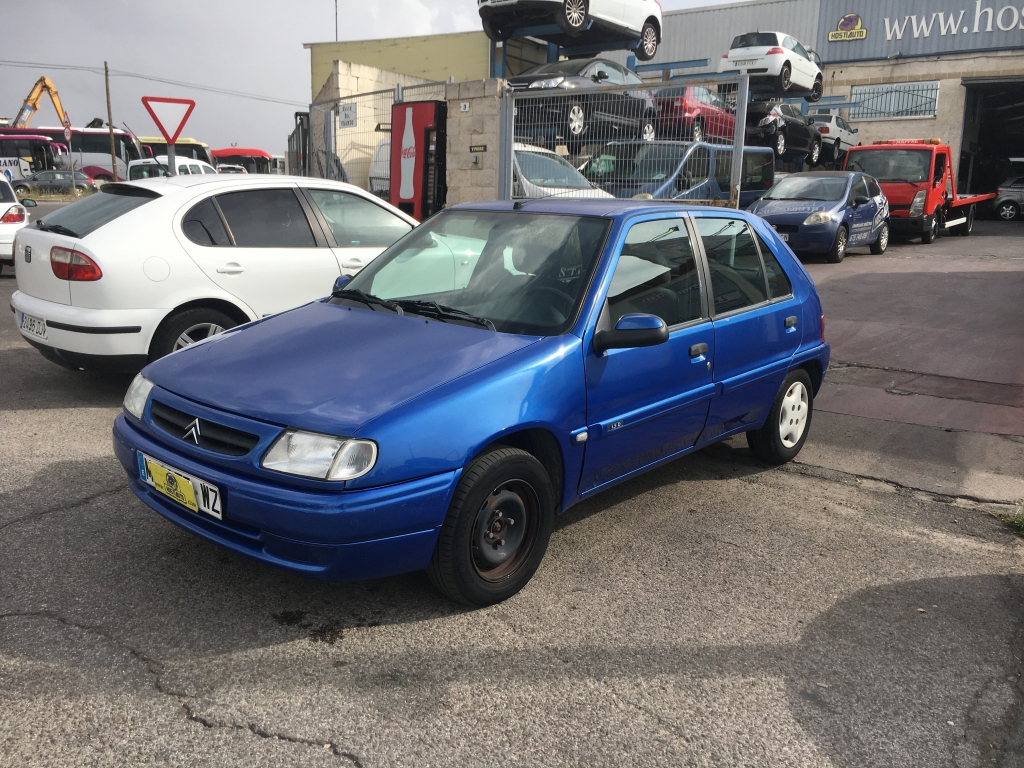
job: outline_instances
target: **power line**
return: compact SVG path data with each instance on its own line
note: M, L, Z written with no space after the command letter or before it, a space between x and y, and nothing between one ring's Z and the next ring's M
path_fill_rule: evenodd
M110 76L138 79L166 84L229 96L285 105L305 107L308 103L281 99L263 95L168 79L121 70L110 70ZM19 68L44 68L53 70L74 71L81 71L99 75L103 75L103 68L74 65L4 60L0 60L0 66L7 66Z

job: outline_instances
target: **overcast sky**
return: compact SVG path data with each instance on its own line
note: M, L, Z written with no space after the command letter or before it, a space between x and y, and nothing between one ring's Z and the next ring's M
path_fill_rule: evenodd
M75 126L106 115L102 67L105 59L113 70L259 95L285 104L219 94L120 75L110 77L114 124L126 123L138 135L157 135L158 131L139 100L146 95L196 99L197 105L182 135L204 140L214 148L232 145L258 147L275 154L283 154L295 111L304 111L310 90L309 52L301 44L334 40L334 0L177 0L162 2L135 0L33 0L26 2L5 1L0 14L6 32L0 56L0 115L13 119L35 81L44 73L52 79ZM338 0L339 36L342 40L372 39L480 29L475 0ZM60 124L48 98L31 121L35 127ZM716 4L725 0L660 0L665 10ZM46 64L97 68L101 74L57 68ZM31 66L13 66L7 62L26 62Z

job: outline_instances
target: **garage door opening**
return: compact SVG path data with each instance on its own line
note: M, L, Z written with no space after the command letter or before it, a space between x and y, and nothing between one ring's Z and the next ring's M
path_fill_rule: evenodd
M963 80L966 90L963 136L958 180L959 194L994 192L1002 182L1015 173L1024 173L1024 166L1019 161L1024 152L1024 78Z

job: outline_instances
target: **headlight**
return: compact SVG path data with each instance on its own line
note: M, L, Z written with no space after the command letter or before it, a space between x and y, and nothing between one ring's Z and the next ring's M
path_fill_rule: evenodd
M548 89L558 87L565 82L565 77L558 77L541 80L533 82L529 86L530 89Z
M264 457L261 464L265 469L306 477L336 481L352 480L369 472L375 464L377 453L377 445L371 441L344 438L296 430L288 430L278 438Z
M918 217L923 215L926 198L926 190L919 190L916 194L912 202L909 212L909 217Z
M834 219L830 211L819 211L808 216L803 223L804 226L813 226L827 223L832 221Z
M123 405L126 411L127 411L136 418L141 420L150 393L154 385L140 373L136 375L129 388L124 398Z

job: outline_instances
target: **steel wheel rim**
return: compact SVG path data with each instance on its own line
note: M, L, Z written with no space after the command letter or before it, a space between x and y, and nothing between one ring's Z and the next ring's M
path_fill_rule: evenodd
M584 0L566 0L565 5L565 14L567 22L574 28L580 28L584 25L586 16L586 9Z
M703 140L703 131L700 123L695 123L692 130L694 142L699 142Z
M809 409L809 402L807 390L802 382L797 381L792 384L783 399L780 411L779 430L780 438L785 448L792 448L799 442L805 431Z
M570 133L574 136L578 136L582 134L584 126L584 111L580 105L574 105L570 108L568 121Z
M1016 217L1016 211L1013 206L1009 205L1005 205L1000 208L1000 216L1005 220L1011 220Z
M488 582L495 583L507 580L517 572L529 558L535 542L540 519L540 503L536 492L530 484L522 480L511 480L503 483L489 493L477 513L469 545L472 564L478 576Z
M224 332L225 328L214 323L200 323L190 327L183 332L176 340L172 351L177 351L197 342Z
M643 47L646 55L650 57L656 53L657 49L657 37L654 29L649 27L644 31L643 42Z
M889 236L889 227L884 225L881 232L879 236L879 244L883 252L887 247Z
M655 137L655 128L653 124L647 121L643 126L641 136L644 141L653 141Z

